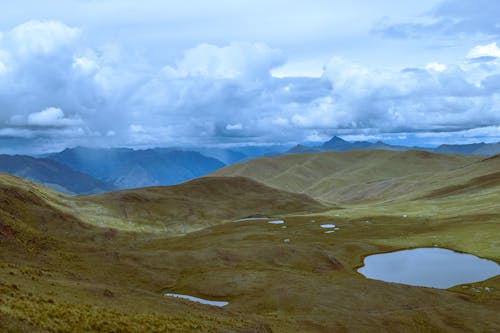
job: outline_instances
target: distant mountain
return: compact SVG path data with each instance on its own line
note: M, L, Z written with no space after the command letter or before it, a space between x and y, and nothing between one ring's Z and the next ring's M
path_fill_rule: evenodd
M35 182L43 184L53 189L67 193L78 194L92 194L116 189L113 185L96 179L84 173L75 171L64 165L50 159L38 158L34 158L29 156L15 155L0 155L0 172L5 172Z
M188 149L197 152L205 156L217 159L227 165L229 165L241 161L248 159L247 155L241 152L236 151L232 149L216 148L196 148L192 149Z
M352 143L344 140L339 137L335 136L326 142L320 147L323 149L329 151L343 151L355 149L364 149L370 145L370 142L363 142L361 141Z
M333 138L319 146L312 146L298 145L287 151L285 154L310 153L321 152L328 152L332 151L341 152L345 151L365 149L366 150L372 150L377 149L382 150L403 151L415 149L419 148L392 145L386 144L380 141L374 143L366 141L360 141L350 142L343 139L335 135Z
M389 150L396 151L419 150L445 154L456 154L475 155L492 156L500 153L500 143L493 143L489 144L485 143L480 143L460 145L442 145L436 148L411 147L387 144L381 141L378 141L374 143L366 141L359 141L349 142L339 137L335 136L333 138L319 146L313 146L297 145L284 153L287 154L322 152L334 151L339 152L364 149L365 150Z
M477 143L461 145L440 145L432 151L439 153L450 154L462 154L475 155L492 156L500 153L500 143L487 143L481 142L483 143Z
M290 149L290 145L272 145L270 146L250 146L232 147L231 150L245 155L247 160L252 158L266 156L276 156L280 155L289 149Z
M45 157L56 161L76 170L89 174L96 178L113 184L121 189L150 186L169 185L177 184L209 173L226 165L217 159L204 156L198 152L173 150L169 148L161 148L142 150L135 150L127 148L113 148L107 149L78 147L65 150L59 153L50 154Z

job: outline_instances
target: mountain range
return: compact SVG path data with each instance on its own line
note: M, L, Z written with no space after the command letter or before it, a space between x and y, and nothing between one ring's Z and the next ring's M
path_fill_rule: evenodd
M98 180L84 173L76 171L58 162L48 159L19 155L0 155L0 172L4 172L36 182L65 193L74 194L91 194L118 189L112 184Z
M204 156L197 152L187 151L174 151L168 148L164 149L160 148L143 150L135 150L127 148L119 148L103 149L78 147L47 155L46 158L56 161L73 169L90 175L95 178L112 184L120 189L133 188L148 186L171 185L186 181L211 172L226 165L214 158Z
M461 145L442 145L435 148L427 148L390 145L379 141L374 143L366 141L349 142L339 137L335 136L328 141L316 146L298 145L286 151L286 146L251 146L228 148L178 148L157 148L141 150L126 148L87 148L83 147L69 148L57 153L46 154L40 157L1 155L0 162L0 171L5 172L47 185L52 188L66 193L85 194L104 192L116 189L125 189L149 186L161 186L178 184L208 174L228 165L244 162L256 157L277 157L291 154L379 150L398 151L418 150L443 154L454 154L490 156L500 153L500 143L480 143ZM364 160L361 153L360 161Z
M473 155L492 156L500 153L500 143L481 143L465 144L461 145L457 144L449 144L441 145L435 148L429 148L413 146L414 147L387 144L381 141L374 142L360 141L349 142L335 135L333 138L319 146L313 146L297 145L285 152L285 154L292 154L314 152L322 152L335 151L339 152L353 150L392 150L396 151L415 150L419 150L445 154L458 154Z

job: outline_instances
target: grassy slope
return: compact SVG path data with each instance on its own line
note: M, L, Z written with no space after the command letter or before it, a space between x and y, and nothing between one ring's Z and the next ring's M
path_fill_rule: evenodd
M96 225L135 231L159 232L170 235L176 235L197 230L213 225L252 215L270 215L283 213L325 210L326 207L306 195L287 192L268 187L249 179L241 177L234 178L206 178L196 179L179 185L166 187L153 187L115 192L98 195L80 197L71 203L72 209L78 209L80 216L85 216L86 220Z
M393 151L361 150L337 153L316 153L289 155L271 159L267 158L256 159L245 163L233 165L216 171L212 175L221 176L243 176L251 178L273 187L294 192L305 193L319 199L342 203L358 203L388 198L392 199L412 196L416 190L423 190L423 185L432 186L426 179L439 172L445 172L480 160L480 157L455 155L441 155L420 151L397 152Z
M175 300L166 300L161 297L161 290L171 282L172 275L164 269L147 267L142 264L141 254L133 250L141 234L133 234L115 229L100 228L80 220L78 212L72 211L74 201L84 200L62 195L37 185L6 175L0 175L0 293L0 331L54 331L63 332L86 331L118 331L122 332L153 331L245 331L249 330L266 331L266 326L253 319L226 311ZM295 197L307 200L302 196L284 194L284 198ZM270 190L273 195L281 198L276 190ZM262 185L260 195L266 195ZM311 204L319 205L310 199Z
M499 169L498 158L483 160L452 155L453 160L432 154L424 156L420 166L412 155L402 155L410 161L403 163L390 152L384 153L370 177L392 176L399 187L412 185L415 190L409 195L393 189L361 204L350 204L327 211L310 199L269 189L246 179L202 179L176 187L117 192L99 196L69 198L10 177L0 178L2 188L11 186L21 192L19 202L9 212L4 200L12 197L12 191L0 196L0 212L4 226L0 241L0 289L5 296L0 299L0 330L10 326L15 331L31 329L29 318L35 318L35 329L67 329L75 324L79 329L109 331L113 328L134 331L140 325L161 331L235 331L314 332L350 331L359 332L439 332L443 331L494 332L500 327L500 277L448 291L406 286L365 279L355 271L365 255L409 247L440 245L500 261L498 197L500 190L495 174ZM219 309L158 297L166 291L231 302L225 309ZM257 213L271 214L286 221L287 229L261 221L218 223ZM351 156L351 160L340 160L352 183L363 175L355 176L359 156ZM180 237L169 237L188 230L170 228L188 216L193 216L188 225L197 230ZM341 229L328 235L318 226L322 223L334 223ZM159 226L163 216L168 223L167 238ZM74 313L84 315L85 323L72 323ZM291 200L277 209L275 203ZM414 165L415 176L407 176ZM305 208L299 201L309 201ZM146 209L153 215L144 216Z

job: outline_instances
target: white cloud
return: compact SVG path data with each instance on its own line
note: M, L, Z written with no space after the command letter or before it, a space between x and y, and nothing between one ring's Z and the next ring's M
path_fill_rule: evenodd
M496 43L496 42L484 45L478 45L471 49L466 57L470 59L484 57L495 57L500 58L500 47L499 49Z
M39 21L33 20L17 26L6 34L6 38L10 40L16 51L23 55L32 54L47 54L52 52L61 46L67 44L75 39L79 35L80 31L79 29L69 27L62 23L57 21Z
M3 50L1 48L0 51L0 75L6 74L9 69L8 66L9 58L9 54ZM0 41L1 43L1 39L0 37Z
M428 70L432 70L438 72L442 72L446 70L447 68L448 67L444 64L439 63L435 62L430 62L432 63L429 63L424 67Z
M240 42L221 47L209 44L201 44L184 52L184 56L177 64L175 68L168 66L164 67L164 72L175 77L181 77L198 76L217 79L256 78L268 76L271 69L283 64L285 59L281 51L260 43L246 43Z
M77 71L84 74L90 74L94 72L98 69L98 66L94 60L86 57L81 56L83 57L74 56L73 59L72 68Z
M31 113L27 117L26 125L34 126L47 127L67 127L79 125L83 122L78 118L70 118L66 117L63 111L58 108L50 107L39 112ZM19 122L19 118L14 118L14 122L15 121Z
M1 60L0 63L0 75L1 75L7 72L8 69L7 68L6 64L4 64Z

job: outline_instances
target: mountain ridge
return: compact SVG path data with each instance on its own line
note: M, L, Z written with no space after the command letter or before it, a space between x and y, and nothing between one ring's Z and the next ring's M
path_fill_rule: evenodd
M144 187L145 186L171 185L183 182L211 172L226 165L215 158L207 157L197 152L173 150L161 148L141 150L135 150L128 148L95 148L77 147L65 149L61 152L46 155L46 158L54 160L75 170L87 173L96 178L113 184L120 189Z
M365 149L366 150L371 150L375 149L382 150L404 151L409 150L419 150L445 154L458 154L473 155L492 156L500 153L500 143L483 143L485 142L466 144L443 144L433 148L429 148L414 146L407 146L387 144L381 141L374 142L364 141L347 141L337 136L334 136L328 141L316 146L307 146L299 144L286 151L284 154L291 154L311 152L322 152L335 151L340 152L344 151Z
M32 181L43 184L56 190L71 194L89 194L114 190L117 189L112 184L96 179L88 174L76 171L64 165L53 160L22 155L0 155L0 172L5 172Z

